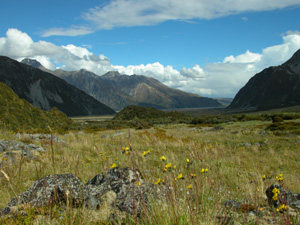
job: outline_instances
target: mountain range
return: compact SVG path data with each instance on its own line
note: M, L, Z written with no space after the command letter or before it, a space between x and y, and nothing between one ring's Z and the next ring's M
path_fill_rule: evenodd
M262 110L268 109L285 107L297 105L300 105L300 48L290 59L281 65L267 68L253 76L247 83L236 95L228 109Z
M156 79L140 75L122 75L118 72L114 71L107 72L105 75L99 76L91 72L84 69L77 71L65 71L60 69L53 71L48 70L35 60L25 59L22 62L40 69L49 72L73 85L79 89L81 89L101 102L118 111L129 105L152 107L159 109L186 108L207 107L218 107L222 105L217 100L200 96L196 94L188 93L177 89L171 88L163 84Z
M72 85L61 79L47 72L14 60L4 56L0 56L0 82L4 83L12 89L20 98L24 99L33 105L45 110L49 110L53 107L55 107L69 116L84 116L93 115L114 114L115 111ZM35 66L39 66L38 62Z

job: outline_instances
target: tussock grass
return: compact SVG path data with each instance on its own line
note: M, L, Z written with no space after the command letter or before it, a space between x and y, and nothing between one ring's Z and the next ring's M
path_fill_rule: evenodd
M284 177L283 183L285 188L294 192L300 193L299 161L300 157L299 136L295 135L286 135L278 136L269 131L264 134L259 133L273 122L270 121L249 121L227 124L221 124L221 129L203 129L186 125L162 125L140 130L129 129L100 131L91 133L72 132L57 136L66 142L46 145L47 151L36 160L28 160L19 158L15 166L8 164L1 169L10 177L10 184L1 176L0 181L1 190L0 195L0 208L4 207L14 195L14 191L20 193L29 187L33 181L45 175L72 172L86 182L97 174L110 168L113 163L121 167L134 167L140 170L146 182L155 183L159 178L165 181L163 185L168 185L171 190L165 201L159 202L152 198L153 206L146 216L138 218L129 215L123 220L116 223L135 224L220 224L230 218L237 224L268 224L266 217L273 219L278 224L287 224L281 214L269 208L264 192L269 185L276 182L275 176L282 173ZM228 210L223 205L224 200L234 200L250 204L257 208L267 208L269 212L262 217L251 216L247 213ZM83 209L65 211L64 224L87 224L92 223ZM14 138L12 133L2 130L0 134L0 138L10 139ZM52 214L45 210L44 214L57 219L60 211L56 208ZM131 146L133 150L129 155L122 153L122 148ZM164 173L164 168L167 163L172 163L172 168ZM184 180L174 180L181 172ZM145 156L141 154L149 149L150 153ZM160 156L165 156L167 161L161 161ZM267 176L266 180L261 179L263 175ZM53 147L54 155L50 154ZM193 179L191 174L197 174ZM207 172L200 171L207 168ZM188 158L191 163L186 163Z

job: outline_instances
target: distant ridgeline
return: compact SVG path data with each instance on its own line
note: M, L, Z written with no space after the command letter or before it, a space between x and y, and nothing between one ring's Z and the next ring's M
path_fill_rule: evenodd
M45 131L49 131L48 126L53 130L64 131L68 129L73 125L73 121L67 117L64 113L60 112L57 108L53 108L49 111L44 111L32 105L25 100L20 98L4 83L0 82L0 126L16 131L20 130L24 131L30 130Z

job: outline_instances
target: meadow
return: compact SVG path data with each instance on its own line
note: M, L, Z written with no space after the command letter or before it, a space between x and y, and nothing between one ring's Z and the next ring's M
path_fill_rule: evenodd
M25 137L20 139L26 143L32 143L44 146L47 152L40 152L34 160L25 159L21 157L13 164L9 162L3 163L1 168L9 177L9 182L4 176L0 176L0 208L4 208L12 197L28 188L36 179L51 174L73 173L85 182L99 173L110 169L114 163L117 167L134 167L142 173L144 181L158 185L165 185L172 188L170 201L157 201L153 199L152 207L141 216L129 215L110 224L286 224L299 224L300 220L299 212L289 207L285 211L279 211L269 205L265 191L271 184L280 182L286 189L300 194L300 137L297 132L281 131L272 131L267 129L273 122L269 120L250 120L206 125L200 124L156 124L149 128L139 129L130 128L116 129L107 129L90 132L78 131L70 131L64 134L55 134L62 142L49 142L41 140L32 140ZM92 221L87 213L81 210L65 215L61 221L55 215L55 209L43 209L38 212L46 217L41 224L109 224L109 221ZM28 218L0 218L0 223L9 224L39 224L36 219L38 214L28 212ZM0 129L0 139L10 140L16 139L15 133L5 129ZM227 201L235 201L243 203L246 208L228 208L223 203ZM133 150L127 154L124 150L130 146ZM277 181L278 174L282 174L283 181ZM297 124L300 120L296 119L292 121Z

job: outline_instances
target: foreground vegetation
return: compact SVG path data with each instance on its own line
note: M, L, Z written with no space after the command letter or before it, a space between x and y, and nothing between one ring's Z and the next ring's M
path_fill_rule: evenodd
M36 179L50 174L73 173L86 182L98 173L108 170L114 163L120 167L134 167L141 171L144 181L172 187L170 201L161 203L153 200L153 208L139 217L128 215L124 220L114 222L120 224L228 224L234 220L234 224L297 224L299 220L299 214L290 208L282 213L276 211L275 207L270 207L266 198L265 191L268 186L277 182L276 177L280 174L284 175L281 183L285 188L294 192L300 193L299 161L300 157L299 137L297 131L299 120L296 115L289 121L283 119L281 114L280 119L272 117L266 119L252 120L241 119L227 121L227 123L208 123L182 124L178 123L170 124L155 124L151 127L140 129L127 128L121 129L92 131L88 132L71 131L63 135L56 134L65 143L34 141L24 137L22 141L45 145L47 152L41 152L38 158L31 160L24 160L21 156L15 163L1 162L2 170L10 177L9 182L1 176L0 208L4 208L10 199L30 186ZM44 215L41 224L93 224L88 214L81 210L65 210L61 218L62 211L56 207L55 208L27 210L28 217L0 219L0 223L13 224L30 224L37 220L38 213ZM257 210L255 215L247 210L234 210L226 208L223 203L227 200L233 200L242 202ZM15 135L7 129L0 129L0 139L15 139ZM131 147L133 151L126 154L125 149ZM291 130L287 123L293 123ZM183 178L176 179L181 173Z
M59 132L65 132L74 126L73 121L67 117L64 113L60 112L57 108L53 108L49 111L44 111L39 108L32 105L25 100L18 97L8 86L1 82L0 83L0 126L14 131L41 132L49 132L49 127L58 131Z

